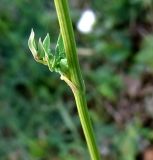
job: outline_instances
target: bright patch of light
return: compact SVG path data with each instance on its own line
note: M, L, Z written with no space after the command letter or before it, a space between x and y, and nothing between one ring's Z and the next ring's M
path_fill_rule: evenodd
M80 32L85 33L90 33L92 31L94 23L95 23L96 19L95 13L90 9L86 10L83 12L81 17L79 21L78 20L77 28Z

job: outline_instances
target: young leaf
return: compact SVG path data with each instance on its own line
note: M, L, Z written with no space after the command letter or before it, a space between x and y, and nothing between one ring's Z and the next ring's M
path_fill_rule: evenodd
M32 53L35 59L36 56L37 58L37 49L35 41L34 37L35 39L35 35L33 30L32 28L31 32L28 42L28 44L29 48Z
M67 59L65 58L63 59L61 59L60 64L60 69L61 67L60 71L61 73L67 75L68 78L69 76L68 70L68 66Z
M44 58L45 54L45 51L42 43L41 38L39 38L38 47L38 57L40 58Z
M43 64L47 65L47 63L44 57L45 57L45 51L42 43L41 38L39 38L38 47L38 53L36 58L35 56L35 60Z
M43 42L43 45L46 52L49 53L50 51L50 38L49 34L47 34Z
M60 33L57 41L56 50L58 48L60 56L63 56L64 52L65 53L63 41L61 34Z
M59 35L56 46L55 50L54 59L52 64L52 68L56 68L55 69L59 68L61 59L64 59L65 57L64 47L63 40L61 34L59 34Z

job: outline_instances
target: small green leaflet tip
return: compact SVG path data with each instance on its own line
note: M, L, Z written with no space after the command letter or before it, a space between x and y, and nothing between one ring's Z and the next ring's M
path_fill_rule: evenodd
M31 32L28 42L28 44L29 48L35 58L37 55L37 53L35 41L34 39L35 35L33 30L32 28Z
M48 33L47 33L46 37L44 39L43 43L44 49L48 52L50 52L50 47L51 49L50 42L50 37Z

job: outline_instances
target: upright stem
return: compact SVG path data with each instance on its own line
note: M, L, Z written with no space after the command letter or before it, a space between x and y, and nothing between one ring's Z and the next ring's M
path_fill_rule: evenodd
M84 83L81 72L76 49L76 44L73 31L72 24L69 12L68 4L67 0L54 0L57 13L60 26L60 28L64 44L64 46L68 63L70 75L69 79L75 87L75 88L72 89L73 91L77 107L81 123L86 140L87 144L91 157L92 160L100 160L100 158L97 146L95 140L91 123L89 116L88 110L87 108L87 104L85 96L85 88Z

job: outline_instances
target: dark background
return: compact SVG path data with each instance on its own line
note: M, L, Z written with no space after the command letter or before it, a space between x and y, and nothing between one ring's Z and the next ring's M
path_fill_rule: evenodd
M87 90L87 101L99 148L104 160L135 160L137 156L145 151L148 146L152 145L153 137L153 0L70 0L71 15L73 23L77 44L80 62ZM87 149L78 117L74 100L71 92L67 85L61 80L58 74L49 72L48 68L35 62L28 48L27 42L30 34L31 28L34 28L37 38L40 36L44 37L49 31L53 47L55 46L59 31L59 28L53 1L32 0L0 0L0 160L89 160ZM77 29L76 25L84 10L89 8L92 9L96 16L96 21L92 33L84 34Z

